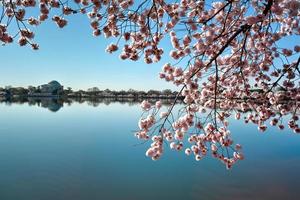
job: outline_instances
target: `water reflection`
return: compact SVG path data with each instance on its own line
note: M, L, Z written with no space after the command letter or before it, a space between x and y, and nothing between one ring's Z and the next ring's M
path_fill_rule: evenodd
M199 162L181 152L170 151L167 147L165 153L161 160L154 162L144 156L149 144L134 146L139 141L132 135L132 130L136 129L136 124L141 112L141 107L134 102L115 103L106 99L99 99L98 101L46 99L32 100L25 99L21 101L3 101L0 107L0 199L7 200L70 200L106 199L111 200L146 200L150 199L163 200L167 199L178 200L245 200L251 199L260 200L298 200L300 195L299 187L300 183L300 137L289 130L280 131L276 128L272 127L262 134L257 132L257 127L252 125L245 126L242 122L232 120L230 123L233 139L244 145L244 153L246 158L229 171L215 159L208 157ZM54 114L36 107L57 109L57 104L61 109Z
M52 112L56 112L66 105L70 106L75 103L81 103L79 104L86 103L90 106L97 107L101 104L108 105L112 104L117 102L121 104L126 104L130 106L132 106L141 103L142 100L140 98L139 100L131 98L68 98L36 97L22 97L24 98L17 97L13 97L11 98L4 98L0 99L0 103L3 103L7 105L16 104L23 105L23 104L31 106L36 106L40 107L45 108ZM163 105L169 105L174 101L171 99L163 99L159 101L161 101ZM148 101L152 103L154 103L158 100L149 98Z

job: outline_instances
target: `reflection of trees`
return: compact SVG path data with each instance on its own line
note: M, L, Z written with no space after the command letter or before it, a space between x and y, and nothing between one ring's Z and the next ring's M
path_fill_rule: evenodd
M5 103L6 105L17 104L21 105L26 103L31 106L37 106L47 108L51 110L58 110L66 104L66 105L70 106L74 103L80 103L78 104L86 103L90 106L97 107L102 104L107 105L114 103L119 103L119 104L132 106L141 104L142 99L125 98L63 98L31 97L14 97L7 99L0 99L0 103ZM255 121L254 118L259 116L258 109L259 111L262 106L266 106L265 103L254 100L232 100L232 107L223 107L224 103L222 99L218 103L218 116L220 116L220 112L241 113L247 113L248 115L245 119L246 123L251 122L256 124L262 121ZM299 102L283 100L280 105L266 105L271 109L273 113L273 118L276 113L279 116L277 120L282 121L282 119L287 113L296 115L297 113L299 116ZM216 123L213 115L213 107L205 107L202 111L208 112L208 117L205 122ZM161 99L160 102L164 105L169 106L174 102L173 99ZM147 101L151 104L155 104L158 99L154 98L147 98ZM180 111L182 115L184 113L184 109L189 109L186 107ZM283 109L286 110L286 113L281 113ZM177 104L182 104L182 101L178 101ZM207 111L211 109L211 112Z
M63 104L64 102L62 100L53 98L42 98L41 101L41 107L47 108L51 111L53 112L57 112L62 106L63 108Z
M141 99L127 98L120 98L116 97L110 98L61 98L36 97L10 97L12 98L8 98L0 99L0 102L5 103L8 105L15 104L26 104L26 103L30 106L36 106L46 108L53 112L56 112L62 107L66 104L66 105L70 106L74 103L78 103L81 104L86 103L90 106L97 107L101 105L109 105L113 103L119 103L119 104L132 106L138 104L139 104L143 101ZM161 100L163 104L168 105L172 104L172 99L165 99ZM149 98L148 100L153 103L157 101L157 99L153 98L154 99Z
M100 103L95 101L88 101L87 104L94 107L98 107Z
M65 103L71 103L67 101L67 102L62 99L54 98L46 98L24 97L16 98L18 97L14 97L12 98L6 99L2 99L2 101L0 101L1 102L5 103L6 105L17 104L21 104L21 105L26 103L30 106L36 106L46 108L53 112L57 112L63 105Z

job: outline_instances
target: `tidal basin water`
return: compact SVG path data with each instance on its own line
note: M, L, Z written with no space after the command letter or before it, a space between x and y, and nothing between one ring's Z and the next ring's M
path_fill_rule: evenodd
M46 108L24 104L14 104L8 105L3 102L0 106L0 200L131 200L222 200L283 200L300 200L300 136L289 130L280 131L276 128L270 127L266 133L260 133L254 125L246 125L242 122L231 121L230 127L235 141L243 145L245 160L238 163L230 171L226 170L224 165L209 156L198 162L192 157L188 157L182 152L176 152L167 149L163 157L157 161L153 161L145 156L145 151L150 143L134 146L140 142L134 136L133 132L137 127L137 122L141 112L139 105L115 103L92 106L87 103L74 103L70 105L65 105L56 112L51 111Z

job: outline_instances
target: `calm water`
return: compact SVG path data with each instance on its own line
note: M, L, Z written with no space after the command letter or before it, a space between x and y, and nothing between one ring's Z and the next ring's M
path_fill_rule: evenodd
M134 105L115 103L107 105L101 103L96 107L83 103L74 103L70 106L66 105L56 112L52 112L42 107L16 104L8 105L1 103L0 108L0 200L119 200L176 199L187 200L238 200L242 199L271 200L300 200L300 135L295 134L288 130L280 132L275 128L271 128L265 133L259 133L256 127L251 125L246 126L241 122L231 122L231 128L235 141L239 141L243 146L246 159L235 166L228 172L220 162L208 157L198 163L191 157L185 156L183 152L179 153L168 150L160 160L155 162L145 156L145 150L149 144L133 146L139 142L133 135L132 131L136 129L137 120L140 115L140 109L138 105Z

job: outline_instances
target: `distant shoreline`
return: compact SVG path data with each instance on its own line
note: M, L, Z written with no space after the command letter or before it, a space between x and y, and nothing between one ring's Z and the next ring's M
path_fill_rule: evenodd
M0 97L5 98L32 98L30 97L47 98L117 98L140 99L148 99L152 98L157 99L174 99L178 94L178 92L167 89L160 91L157 90L141 91L130 89L126 91L124 90L117 91L108 89L101 90L97 87L93 87L86 90L81 90L73 91L71 87L66 88L56 81L54 80L46 84L38 86L28 86L27 88L21 87L17 87L7 86L4 88L0 88Z
M66 88L57 81L53 80L46 84L38 86L28 86L27 88L21 87L17 87L7 86L4 88L0 88L0 101L10 101L11 99L18 100L28 98L37 98L35 99L49 98L62 99L68 101L68 99L75 99L80 101L80 99L89 99L93 100L102 99L110 99L124 101L134 101L138 102L144 100L166 100L170 101L176 99L180 101L184 100L184 96L175 91L169 89L165 89L161 91L155 90L144 91L140 91L132 89L126 90L128 91L122 90L118 91L107 89L101 90L97 87L90 88L86 91L82 90L73 91L71 87ZM250 97L245 97L240 99L231 99L234 100L240 101L249 100L256 100ZM249 91L254 92L263 93L264 91L259 88L254 88ZM279 91L284 91L284 88L275 88ZM222 100L223 98L218 97L219 100ZM288 99L282 99L285 100L290 100Z

